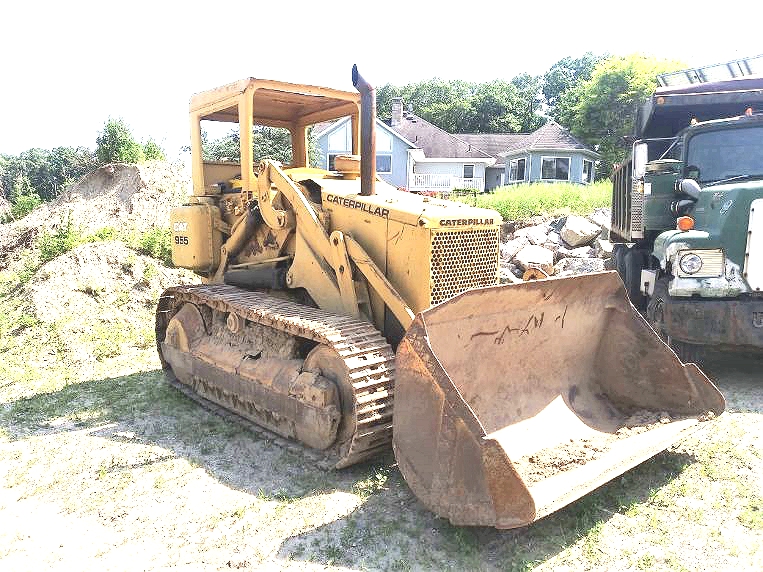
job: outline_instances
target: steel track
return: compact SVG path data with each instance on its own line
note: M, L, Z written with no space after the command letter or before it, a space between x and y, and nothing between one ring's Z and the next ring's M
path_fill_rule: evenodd
M392 422L394 395L394 354L390 346L373 325L364 321L334 314L262 293L227 285L174 286L163 293L159 301L156 324L157 344L165 371L171 383L198 402L219 413L220 406L246 420L246 410L240 397L228 395L221 391L209 391L209 382L204 382L204 389L185 385L176 378L162 356L161 344L171 317L187 302L227 313L234 313L251 323L262 325L328 346L343 360L348 372L348 378L343 382L352 387L353 403L342 403L343 414L352 411L355 429L351 437L325 451L310 451L307 456L324 460L320 464L343 468L370 458L388 449L392 439ZM278 436L275 440L291 444L295 443ZM259 432L276 435L267 429L258 428Z

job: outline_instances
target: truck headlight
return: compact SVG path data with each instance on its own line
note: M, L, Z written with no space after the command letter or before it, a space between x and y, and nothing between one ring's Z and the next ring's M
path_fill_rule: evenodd
M693 275L697 273L702 267L703 263L701 258L699 255L692 253L682 255L679 262L679 267L684 273Z
M720 277L725 275L725 257L722 249L694 249L679 251L674 262L674 269L678 277L705 278Z

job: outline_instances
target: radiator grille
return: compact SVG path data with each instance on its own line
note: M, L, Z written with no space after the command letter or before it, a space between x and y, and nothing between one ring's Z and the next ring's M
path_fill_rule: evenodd
M640 184L633 183L633 190L631 194L631 238L643 238L643 210L644 200L643 189Z
M431 269L431 306L440 303L468 289L496 284L498 276L498 257L499 229L486 229L443 231L432 231Z
M744 268L744 274L751 289L756 292L763 290L763 197L753 201L751 205L747 233L747 241L746 254Z

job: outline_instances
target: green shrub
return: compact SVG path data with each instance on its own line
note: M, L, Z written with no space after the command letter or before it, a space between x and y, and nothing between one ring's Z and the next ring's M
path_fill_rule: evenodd
M569 183L545 184L546 183L526 184L498 188L494 192L472 196L466 196L456 199L475 206L497 210L505 220L519 220L538 215L561 213L587 214L600 207L607 207L611 205L611 182L607 179L591 185L580 185Z
M149 139L146 143L143 144L143 151L145 160L165 160L165 154L163 150L153 139Z
M28 214L41 203L41 198L35 193L18 196L15 201L11 205L11 211L1 218L0 223L5 223L22 218Z
M137 243L134 247L139 253L150 256L162 261L167 266L172 266L172 250L171 246L172 234L169 229L155 228L141 234L138 238Z
M104 227L91 234L84 238L82 242L94 242L109 241L118 240L120 237L119 232L116 228L112 227Z
M42 264L51 260L73 249L74 247L83 242L83 238L79 229L73 225L70 217L67 217L66 223L52 233L45 231L38 237L37 244L40 254L40 263Z
M145 158L144 149L134 138L129 128L122 119L115 120L110 118L106 123L103 132L96 138L96 154L99 164L105 164L114 162L133 163L142 162Z

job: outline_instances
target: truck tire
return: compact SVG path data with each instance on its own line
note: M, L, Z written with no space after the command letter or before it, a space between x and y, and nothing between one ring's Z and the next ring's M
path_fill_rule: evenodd
M670 346L682 362L701 364L706 356L707 350L706 346L689 343L673 339L667 334L664 328L664 306L668 297L668 277L662 277L657 280L652 297L650 298L646 307L646 318L649 323L662 340Z
M633 247L623 255L625 271L625 277L624 281L628 295L633 305L641 311L646 310L646 298L641 292L641 271L644 267L645 259L644 252Z
M623 244L615 244L613 248L613 256L615 264L615 268L617 271L622 281L625 283L626 279L625 263L624 258L628 251L628 248Z
M702 345L683 342L671 339L669 344L678 356L681 361L685 363L693 363L701 365L705 359L707 351L706 346Z

